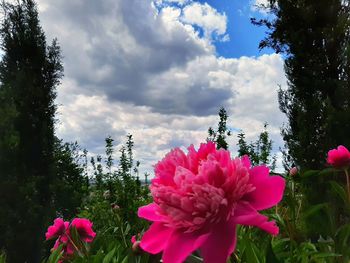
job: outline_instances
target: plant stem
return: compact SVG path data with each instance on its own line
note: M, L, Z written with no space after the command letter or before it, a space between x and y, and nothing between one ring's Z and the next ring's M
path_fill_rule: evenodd
M66 236L68 239L70 243L71 243L78 253L78 254L81 253L80 249L79 249L70 237L71 236L67 235Z
M122 236L123 242L126 248L127 246L128 248L128 245L125 238L123 227L123 223L122 223L120 218L119 215L116 215L118 222L119 223Z
M347 190L349 202L350 204L350 181L349 176L348 169L343 170L345 171L347 183Z

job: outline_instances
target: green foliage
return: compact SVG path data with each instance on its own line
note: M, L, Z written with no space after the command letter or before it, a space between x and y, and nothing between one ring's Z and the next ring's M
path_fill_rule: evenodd
M208 136L207 140L210 141L216 142L217 148L218 149L222 148L226 150L228 149L228 144L226 140L226 137L231 136L231 132L228 130L227 126L227 122L228 116L226 111L222 106L219 111L218 116L219 114L219 121L217 130L214 130L211 126L208 130Z
M279 91L279 102L281 111L286 114L289 123L283 128L282 133L286 146L287 161L304 169L320 169L323 165L323 161L327 151L340 144L350 145L350 105L349 101L350 95L350 84L349 80L350 68L350 36L349 32L350 24L350 0L300 0L296 1L284 0L269 0L267 5L273 15L261 20L252 19L253 23L260 26L265 26L268 30L266 38L260 44L260 48L271 47L277 52L285 52L285 70L288 81L288 89Z
M5 253L1 252L0 255L0 263L5 263L6 261L6 257Z
M246 141L244 132L239 133L238 136L239 139L237 144L239 148L238 153L239 156L248 155L253 165L265 164L269 166L272 171L276 168L276 156L271 156L272 146L272 141L269 137L269 132L268 134L267 128L268 124L266 122L264 125L264 131L261 132L257 140L248 144Z
M0 63L0 162L1 169L0 174L0 246L6 250L9 261L14 262L39 262L42 246L41 236L44 234L45 228L54 215L53 197L52 186L55 177L54 170L54 116L57 108L54 102L56 95L56 87L59 83L63 70L61 62L60 49L55 39L50 46L46 42L46 38L39 22L37 9L33 0L20 0L13 4L2 2L1 7L3 16L0 31L2 55ZM20 246L22 253L17 253Z
M310 170L302 171L293 177L285 175L286 185L285 193L281 203L277 206L263 212L267 216L276 222L280 229L279 235L274 237L255 227L238 226L237 232L238 236L237 247L228 262L287 263L329 263L348 262L350 258L350 249L348 245L350 241L350 203L346 192L344 172L331 168L320 170ZM105 167L101 163L100 172L96 169L92 172L101 174L101 189L95 183L90 186L90 196L85 202L79 217L89 217L94 223L94 230L98 233L93 243L88 245L82 242L72 233L72 239L79 251L71 258L65 262L160 262L160 255L152 256L142 252L133 250L130 239L132 235L143 232L148 226L146 222L129 216L124 210L136 212L137 207L149 202L146 190L142 193L142 187L135 183L137 178L134 164L132 147L127 150L129 145L133 145L132 136L128 135L126 146L121 146L119 162L117 168L109 166L114 152L113 141L109 136L106 140L106 148ZM50 263L62 259L60 250L55 250L45 262ZM200 253L196 252L185 261L193 263L201 262ZM136 194L129 196L130 200L123 203L125 191ZM309 188L313 183L319 190L310 193ZM108 180L112 180L113 193L109 192ZM131 181L135 182L127 186Z
M89 184L84 161L87 157L87 152L81 149L77 142L73 143L64 143L60 140L56 139L54 148L55 180L52 185L53 199L54 206L56 210L56 214L65 218L73 218L77 213L84 199L88 193L88 186Z
M117 221L116 216L121 219L125 224L129 224L133 226L133 234L140 232L148 224L137 219L137 208L149 202L149 191L147 185L142 185L139 177L138 170L140 162L136 161L134 165L133 152L134 143L132 135L128 134L126 144L121 147L119 161L115 167L113 156L114 151L113 140L110 136L105 139L106 145L105 166L102 162L102 156L97 156L96 160L92 158L92 165L93 171L92 180L96 183L92 183L89 189L90 194L83 204L83 208L79 215L90 219L94 224L94 228L98 231L100 231L115 235L113 230ZM120 238L125 238L124 235L120 235ZM126 238L130 239L131 235Z
M348 262L350 258L350 249L348 245L350 240L349 208L349 202L345 193L345 184L341 185L331 180L335 176L343 176L340 172L330 168L319 171L307 171L304 173L300 173L294 177L286 177L287 183L284 197L282 202L278 206L264 212L265 214L276 221L280 229L279 235L271 238L270 236L257 228L249 227L238 227L238 239L236 251L230 258L230 262L288 263L305 263L311 262L320 263L325 263ZM324 187L317 192L312 193L312 198L307 194L309 183L315 180L315 176L324 178ZM346 210L347 215L337 222L338 212L339 209ZM345 212L341 215L345 216Z

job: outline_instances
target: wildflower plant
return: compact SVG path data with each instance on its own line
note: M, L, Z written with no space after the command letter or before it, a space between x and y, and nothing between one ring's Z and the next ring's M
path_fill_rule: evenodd
M45 235L47 240L55 239L55 243L51 251L55 251L57 250L61 251L62 260L72 258L75 253L82 254L87 254L88 252L87 243L91 243L94 239L96 235L92 228L92 223L88 219L82 218L77 218L73 219L71 223L67 221L65 221L61 218L54 219L54 224L49 227Z

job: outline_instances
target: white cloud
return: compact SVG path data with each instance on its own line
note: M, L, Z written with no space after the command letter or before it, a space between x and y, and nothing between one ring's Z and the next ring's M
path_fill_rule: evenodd
M202 4L195 2L186 6L183 10L183 15L182 20L187 23L198 26L204 30L204 33L207 38L216 37L222 37L227 39L229 35L225 35L227 27L227 17L225 13L222 14L208 4L206 3Z
M267 15L269 11L269 7L268 9L269 4L269 0L251 0L250 3L251 11L256 12L258 12L262 14L263 15Z
M192 143L197 145L206 139L208 127L217 125L217 112L221 106L225 106L230 115L229 126L246 131L248 140L254 140L262 128L265 121L269 122L271 135L278 145L282 145L279 130L283 117L277 108L277 84L285 85L282 58L278 55L265 55L255 58L244 57L237 59L229 59L217 56L210 34L226 35L227 18L225 14L221 14L209 5L183 1L183 5L165 5L157 10L148 0L129 0L83 1L79 0L63 1L39 0L39 9L43 27L49 38L58 37L64 54L65 77L58 90L59 116L60 123L56 126L58 136L69 141L77 141L93 153L102 153L105 136L111 135L119 146L123 142L126 133L133 133L135 140L135 158L141 161L141 171L151 171L153 165L171 148L177 146L187 146ZM237 137L233 137L228 140L234 152L236 149ZM202 37L193 25L200 27L207 33Z
M156 0L156 2L161 3L174 3L178 4L182 6L192 1L193 0Z
M208 126L216 127L218 119L216 115L201 116L173 114L165 114L153 112L149 106L135 106L128 103L110 101L105 95L101 96L96 95L68 94L69 90L75 91L74 82L69 82L63 84L63 90L60 94L59 100L65 102L59 109L61 123L57 131L59 136L72 141L77 140L84 146L95 152L102 153L104 136L111 135L115 138L118 145L124 140L126 134L130 132L134 135L135 141L136 158L140 160L142 164L141 171L152 171L152 166L171 148L178 146L198 145L206 139ZM209 89L215 89L227 86L236 94L226 106L230 116L228 125L236 130L244 130L248 141L255 140L262 130L265 120L270 124L269 131L277 147L282 144L279 134L279 127L283 120L282 114L278 111L277 96L277 84L286 82L283 76L283 61L279 55L265 55L257 58L250 58L244 57L237 59L216 58L212 56L204 57L193 61L183 68L174 69L153 80L161 85L168 83L169 89L164 90L164 94L158 94L157 100L166 100L167 96L171 97L171 90L178 87L185 90L193 83L198 82L200 78L206 83L210 83ZM237 150L237 131L229 139L233 153ZM184 101L189 100L193 103L197 103L195 93L192 97L177 101L177 108L185 105ZM207 108L210 103L210 97L207 103L202 106ZM216 112L221 105L214 105Z

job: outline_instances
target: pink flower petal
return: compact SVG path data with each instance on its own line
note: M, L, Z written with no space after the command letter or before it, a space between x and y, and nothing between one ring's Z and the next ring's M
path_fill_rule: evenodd
M274 221L269 221L268 217L258 213L253 207L248 204L240 204L238 205L237 205L233 219L234 223L237 224L245 225L250 226L255 226L273 235L277 235L279 233L279 229L276 225Z
M219 223L213 228L209 237L203 245L201 246L200 251L205 263L226 263L228 258L234 250L236 245L237 240L236 233L236 225L232 220Z
M153 221L162 221L162 219L163 217L157 213L157 212L159 208L157 204L153 203L150 204L145 206L140 207L138 210L138 216L141 218L148 219L146 220Z
M167 241L170 237L173 232L173 229L167 227L162 223L156 222L151 225L151 226L144 234L141 240L140 247L145 251L152 254L156 254L162 251L166 247L167 243Z
M134 244L137 240L136 241L136 237L134 234L131 239L131 243Z
M336 148L338 149L333 149L328 152L327 161L327 163L335 167L336 168L345 168L350 166L350 153L347 148L342 145L341 145Z
M241 160L244 166L248 169L252 168L251 167L251 163L249 158L248 155L245 155L241 157Z
M189 181L193 181L195 179L195 175L191 171L186 168L179 166L176 169L174 177L174 181L176 185L180 187L189 182Z
M66 230L65 224L62 218L56 218L53 225L49 227L45 235L47 240L51 239L56 238L64 234Z
M197 152L199 160L205 160L208 158L208 154L209 155L216 152L216 144L214 142L210 141L206 142L208 143L201 143L199 148Z
M70 226L76 228L77 231L81 240L85 242L92 242L96 235L92 228L93 224L91 221L85 218L74 218Z
M267 166L263 165L259 166L258 166L251 168L249 172L250 176L250 183L256 185L262 182L268 178L269 176L269 169Z
M205 242L209 235L210 234L205 234L199 235L194 232L190 233L184 233L180 230L176 230L171 236L163 253L162 259L164 263L181 263L185 261L188 256Z
M263 166L259 166L250 170L250 181L256 189L252 192L245 195L244 200L248 201L255 209L260 210L271 208L281 201L284 192L285 186L285 181L282 177L278 176L269 176L268 168Z

